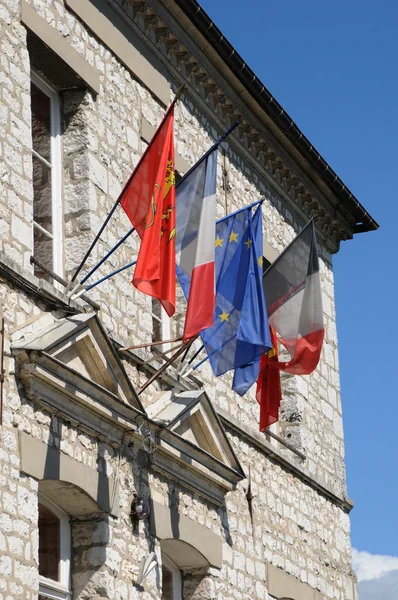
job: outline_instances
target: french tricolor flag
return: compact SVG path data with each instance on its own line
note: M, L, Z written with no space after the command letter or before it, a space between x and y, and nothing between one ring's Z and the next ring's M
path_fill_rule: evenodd
M188 289L187 300L188 304L183 336L184 341L188 340L204 329L213 325L215 306L215 242L216 220L216 184L217 150L216 148L190 172L179 184L176 191L176 210L177 232L176 236L177 274L184 291Z
M320 272L314 223L312 219L303 230L274 262L263 275L263 287L272 339L273 350L262 356L260 364L260 373L257 383L256 397L260 405L260 431L264 431L270 425L278 420L279 407L281 399L281 391L279 370L297 375L304 375L312 373L319 363L324 336L324 326ZM285 347L290 355L291 360L287 362L278 361L277 344L278 337L280 343Z

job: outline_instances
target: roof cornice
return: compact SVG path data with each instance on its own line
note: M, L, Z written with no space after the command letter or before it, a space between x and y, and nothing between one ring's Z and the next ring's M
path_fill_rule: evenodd
M134 25L140 29L167 61L170 71L179 83L188 82L188 92L196 93L225 126L239 119L241 124L229 140L232 147L238 141L240 151L254 160L257 168L274 190L287 201L288 205L300 218L305 219L315 216L317 229L330 252L337 252L341 240L351 239L355 233L377 229L377 224L314 148L290 118L251 71L252 81L248 80L249 67L245 74L234 71L224 48L212 38L223 36L195 0L130 0ZM226 45L232 50L229 59L233 55L245 64L229 43L223 38Z

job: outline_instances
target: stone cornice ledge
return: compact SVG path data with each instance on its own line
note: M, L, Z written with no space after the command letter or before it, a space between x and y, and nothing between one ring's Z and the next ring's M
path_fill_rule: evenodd
M120 9L119 0L106 0L117 10L123 12L123 18L146 37L146 41L156 55L166 61L170 74L180 83L189 83L186 93L194 93L195 99L205 101L202 106L212 121L211 113L225 125L239 119L240 125L228 142L234 147L239 141L239 152L253 160L257 170L277 194L281 195L296 215L305 220L313 216L317 216L317 231L331 253L338 251L340 241L352 238L355 225L353 216L321 178L315 177L316 181L306 171L308 166L300 157L294 156L280 143L281 132L271 132L269 120L240 84L236 87L235 77L229 74L221 58L210 52L209 44L172 0L128 0L132 10Z
M248 431L243 428L240 422L218 406L214 406L224 426L246 440L246 441L271 458L285 469L289 471L300 479L319 492L328 499L348 513L351 511L354 505L352 500L347 496L338 494L318 478L310 473L305 467L294 463L284 457L278 448L272 445L266 440L264 435L253 431Z
M86 300L78 303L70 299L65 292L57 288L43 279L38 278L31 272L24 268L20 264L1 253L0 254L0 284L2 279L7 280L25 293L33 297L37 300L42 301L49 305L51 308L63 310L68 313L75 314L86 312L81 306L87 305ZM98 311L100 308L98 304L90 300L90 308Z

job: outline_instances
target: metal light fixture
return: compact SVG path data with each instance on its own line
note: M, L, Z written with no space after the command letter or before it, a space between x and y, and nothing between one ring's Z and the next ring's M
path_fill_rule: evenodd
M131 515L133 519L138 520L142 520L148 517L150 513L150 505L149 501L145 497L134 494L134 497L131 506Z

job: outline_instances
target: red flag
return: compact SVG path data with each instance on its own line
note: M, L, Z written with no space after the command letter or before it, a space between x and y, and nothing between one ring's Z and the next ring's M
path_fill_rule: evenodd
M260 405L260 431L263 432L272 424L278 421L279 415L279 408L281 400L281 387L279 370L271 367L278 361L277 339L276 332L270 327L271 340L272 344L272 350L262 356L260 360L260 371L257 381L256 398Z
M175 246L176 222L175 199L174 142L173 126L174 114L174 105L172 105L151 141L144 156L123 192L121 204L141 239L141 243L132 283L137 289L151 296L158 298L169 316L174 315L176 302L176 287Z

